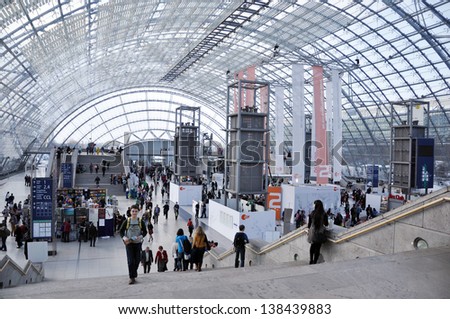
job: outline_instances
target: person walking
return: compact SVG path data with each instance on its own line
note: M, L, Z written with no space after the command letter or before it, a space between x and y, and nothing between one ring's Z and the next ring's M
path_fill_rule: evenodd
M158 224L158 222L160 211L160 207L157 205L159 204L157 204L154 209L153 217L154 219L154 224Z
M195 218L198 219L199 217L199 212L200 206L198 201L195 206Z
M192 235L194 228L193 223L191 219L192 218L189 218L187 224L188 229L189 233L189 237L192 237Z
M0 249L2 251L7 251L6 241L8 237L9 235L10 237L10 232L8 228L7 227L6 221L3 221L0 225L0 236L2 241L2 245Z
M206 215L206 203L204 202L203 201L202 206L201 214L200 218L204 218L208 217Z
M175 241L178 245L178 260L179 264L177 268L181 270L186 271L188 268L189 261L191 257L190 255L191 253L191 247L190 242L188 238L184 233L183 229L179 228L176 235Z
M236 233L234 239L233 243L235 250L236 255L235 258L235 268L242 267L244 267L245 263L245 245L250 242L247 236L244 231L245 231L245 226L240 224L239 228L239 232Z
M154 229L152 222L151 224L151 219L148 220L147 228L149 237L148 242L152 242L153 240L153 231L154 233L153 229Z
M174 260L174 270L172 271L180 271L183 270L179 267L181 267L181 264L178 257L178 243L176 242L175 241L172 245L171 250L172 256Z
M176 220L178 219L179 213L179 206L178 202L176 202L173 208L174 209L175 219Z
M98 233L97 229L93 223L91 221L89 224L88 232L90 243L90 247L95 247L95 245Z
M151 249L147 246L145 250L142 251L141 256L141 263L144 269L144 273L150 273L151 265L153 262L153 254Z
M203 256L205 251L208 250L209 246L207 237L202 227L198 226L195 231L194 234L193 238L192 247L191 257L192 261L196 266L196 271L201 271L203 260Z
M120 230L120 235L122 239L125 244L126 249L128 268L129 278L129 284L133 284L136 282L137 272L141 258L142 244L143 238L147 235L147 231L144 223L141 219L137 217L140 208L136 205L131 205L131 217L127 218L122 224Z
M167 200L163 206L163 213L165 217L166 221L168 218L168 214L170 207L168 202Z
M101 177L97 176L96 177L94 180L97 188L99 187L100 178Z
M70 240L70 238L71 224L69 220L65 220L63 224L63 228L62 239L63 242L69 242Z
M310 264L317 264L320 254L320 250L322 243L326 241L325 226L328 226L328 220L321 200L316 200L314 203L315 207L312 213L310 214L308 222L308 242L311 243L310 252Z
M165 272L167 269L168 256L166 250L163 249L163 246L159 246L158 249L158 251L155 258L155 263L157 264L158 272Z

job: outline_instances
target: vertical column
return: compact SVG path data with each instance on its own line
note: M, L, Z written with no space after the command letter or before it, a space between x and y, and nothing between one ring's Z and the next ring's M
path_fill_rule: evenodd
M247 91L246 89L245 104L247 106L254 106L254 100L255 90L253 89L248 89ZM246 79L250 81L256 81L255 66L251 66L247 68L247 75Z
M305 152L304 147L306 142L305 133L306 128L305 121L304 92L304 65L300 64L292 64L292 98L293 102L292 109L293 116L292 123L292 181L294 185L304 184L305 176Z
M275 132L275 147L274 151L275 159L275 174L282 174L284 171L284 113L283 115L284 107L284 88L280 86L275 88L275 119L276 123Z
M332 80L330 79L326 84L325 89L325 93L326 101L325 99L326 113L326 129L327 151L327 161L328 159L327 165L332 165L332 156L333 136L332 132L333 118L333 97Z
M313 139L313 143L316 143L315 163L314 163L316 175L316 180L317 184L328 184L329 171L327 163L327 152L326 129L326 120L324 104L323 66L313 66L313 90L314 100L313 105L314 120L315 142Z
M237 87L233 89L233 107L234 113L237 113L239 105L239 102L241 102L241 107L244 106L244 94L243 94L239 91ZM239 71L241 72L236 73L234 77L235 81L237 82L242 79L244 78L244 71ZM239 101L239 97L240 95L241 99Z
M341 81L338 70L332 70L331 81L331 85L333 89L332 99L333 101L333 151L332 155L333 171L333 183L340 182L342 175L342 162L341 164L342 156L342 121L341 98Z

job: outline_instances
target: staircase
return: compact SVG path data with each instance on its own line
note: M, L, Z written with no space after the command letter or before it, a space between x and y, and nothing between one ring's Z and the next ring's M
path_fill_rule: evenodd
M82 164L84 169L84 172L76 174L75 183L75 187L82 188L96 188L95 178L99 175L100 179L99 188L103 188L107 189L107 195L124 195L123 185L115 184L117 185L111 184L111 175L122 175L125 171L123 164L121 155L110 154L100 155L83 155L78 156L77 165ZM107 167L104 177L102 171L102 162L104 161L109 162L109 170ZM91 162L94 165L98 165L99 169L97 174L93 169L93 173L90 173L90 166Z
M2 298L33 299L142 299L249 299L311 298L315 299L336 298L450 298L448 267L450 247L442 247L423 250L419 250L390 255L377 256L331 263L308 265L304 262L296 262L240 268L236 269L232 267L217 269L204 265L202 272L193 271L156 273L153 268L151 274L143 274L140 267L136 285L128 285L128 280L125 259L123 269L124 275L111 277L77 279L64 281L50 280L37 284L2 290Z
M29 260L23 269L7 255L3 257L0 263L0 288L7 288L25 284L40 282L44 279L44 270L41 264L33 264Z
M327 242L322 245L319 262L333 263L338 261L353 260L359 258L399 253L414 250L414 242L419 239L425 240L430 248L437 247L450 247L450 186L442 189L376 217L349 229L334 225L329 233ZM260 265L277 264L299 260L308 261L310 245L307 241L307 228L305 226L291 232L271 243L260 240L251 240L247 246L246 259L246 265ZM215 267L230 267L234 265L234 253L232 248L228 249L212 250L209 254L205 254L204 261Z

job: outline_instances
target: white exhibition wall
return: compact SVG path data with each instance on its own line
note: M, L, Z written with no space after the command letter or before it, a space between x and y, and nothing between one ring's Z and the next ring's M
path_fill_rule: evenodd
M376 208L377 211L380 212L381 202L382 197L381 194L366 194L366 208L369 204L372 208Z
M289 208L293 209L292 219L298 209L304 209L307 216L314 208L314 201L320 199L324 204L325 211L329 208L334 213L340 210L340 187L332 185L324 185L320 186L312 185L298 185L296 186L288 184L282 184L282 210Z
M224 177L222 173L213 173L212 178L213 181L217 182L217 186L218 190L222 190L223 188L223 181Z
M209 227L211 227L232 241L234 240L235 233L239 231L239 225L243 224L246 227L245 232L250 239L259 239L267 241L272 238L276 228L275 217L275 212L271 210L269 211L245 212L239 212L213 200L209 200ZM233 203L229 204L234 207ZM228 202L235 201L233 199Z
M186 206L191 205L193 200L201 201L202 185L191 185L189 184L185 185L183 184L179 185L171 182L170 189L170 201L174 203L178 202L180 206Z

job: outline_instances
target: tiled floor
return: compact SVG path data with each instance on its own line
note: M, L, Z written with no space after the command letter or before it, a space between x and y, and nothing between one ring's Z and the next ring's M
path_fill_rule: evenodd
M121 240L117 234L115 237L97 239L96 247L90 247L89 242L80 244L76 241L65 243L58 240L56 244L57 256L49 256L44 265L46 280L57 280L104 277L120 275L127 275L127 266L125 249ZM182 228L187 231L186 223L190 212L191 206L181 207L179 217L176 221L172 210L169 211L169 216L167 220L160 217L159 224L154 225L153 242L144 241L143 248L149 246L155 254L159 245L163 246L169 254L178 229ZM0 193L3 198L7 191L14 193L16 201L25 200L31 188L24 186L24 173L10 177L0 188ZM22 249L17 249L14 237L9 237L7 241L8 250L7 254L22 267L27 264ZM231 247L231 241L207 227L207 219L199 219L209 238L219 242L226 247ZM119 203L119 212L124 213L129 206L135 203L135 200L127 199L122 195L116 195ZM161 204L161 193L154 198L154 204ZM169 270L173 269L173 262L171 258L168 265ZM151 272L156 272L155 265L151 267ZM6 253L1 251L0 258ZM141 267L138 272L144 273ZM42 175L39 171L37 176Z

